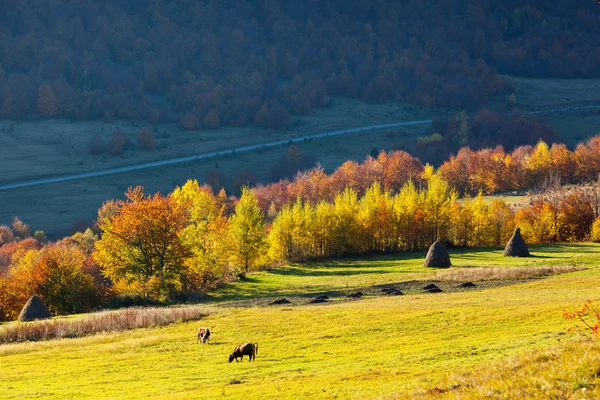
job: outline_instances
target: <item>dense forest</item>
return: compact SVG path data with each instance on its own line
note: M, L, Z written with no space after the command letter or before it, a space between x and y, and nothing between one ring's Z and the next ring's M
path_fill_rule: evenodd
M185 129L214 128L224 125L251 125L282 130L292 114L309 114L313 108L326 106L329 94L357 97L370 102L400 100L424 106L477 110L486 104L488 97L509 92L508 84L497 73L550 77L597 77L600 73L600 37L596 34L600 21L600 7L592 1L536 1L444 0L376 0L303 0L284 2L274 0L140 1L7 0L0 4L0 118L66 117L75 120L102 119L143 119L153 122L176 122Z

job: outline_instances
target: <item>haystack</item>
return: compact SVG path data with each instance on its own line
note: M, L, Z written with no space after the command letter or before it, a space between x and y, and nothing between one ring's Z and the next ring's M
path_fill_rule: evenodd
M530 255L527 245L521 235L520 228L516 228L511 238L507 244L504 251L503 256L521 257L529 257Z
M38 296L34 294L27 302L19 315L18 320L22 322L43 319L47 319L51 318L51 313L45 305Z
M437 241L431 245L428 251L424 265L424 267L441 268L449 268L451 265L450 257L444 245L438 241Z

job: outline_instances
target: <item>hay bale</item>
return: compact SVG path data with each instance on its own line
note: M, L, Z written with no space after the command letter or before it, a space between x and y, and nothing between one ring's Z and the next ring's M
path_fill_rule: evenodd
M437 268L448 268L452 265L451 263L449 254L444 245L441 242L437 241L431 245L428 251L424 265L424 267Z
M284 298L282 298L274 301L268 304L270 305L274 305L289 304L292 302Z
M477 286L474 283L470 282L465 282L460 285L460 288L473 288Z
M18 320L22 322L38 320L43 319L48 319L52 317L51 313L45 305L38 296L34 294L27 302L24 306L22 310L19 315Z
M519 257L530 257L530 254L527 245L524 240L520 232L520 228L516 228L511 238L507 244L504 251L503 256Z

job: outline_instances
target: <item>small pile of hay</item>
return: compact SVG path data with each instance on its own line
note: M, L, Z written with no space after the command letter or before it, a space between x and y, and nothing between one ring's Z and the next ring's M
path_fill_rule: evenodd
M428 251L424 265L424 267L439 268L448 268L452 265L451 263L449 254L446 249L444 245L438 241L437 241L431 245Z
M48 309L38 296L34 294L27 302L19 315L18 320L22 322L38 320L51 318L52 316Z
M520 228L516 228L511 238L507 244L504 251L503 256L519 257L531 257L526 243L521 235Z
M278 300L276 300L268 304L271 305L275 305L288 304L292 303L290 301L284 298Z
M470 282L465 282L460 285L460 288L473 288L477 286L474 283Z
M392 296L403 295L403 292L395 288L383 288L382 291L384 295L388 295Z
M429 284L423 288L426 292L431 293L439 293L443 291L439 288L439 287L434 284Z
M351 293L346 296L348 298L361 298L363 295L363 293L359 291Z
M318 297L309 301L309 304L313 304L328 303L328 300L325 298L321 298L321 296Z

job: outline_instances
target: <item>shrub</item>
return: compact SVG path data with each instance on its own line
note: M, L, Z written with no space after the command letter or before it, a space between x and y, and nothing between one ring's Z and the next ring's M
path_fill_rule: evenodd
M30 227L19 219L18 217L15 217L12 223L12 227L13 231L16 235L17 236L22 239L26 238L30 236Z
M108 144L108 150L111 155L118 155L122 153L123 152L124 142L124 138L121 132L117 130L117 131L113 132L112 138Z
M144 150L152 150L155 146L155 141L153 131L149 128L145 127L138 131L136 136L138 143L139 147Z
M597 335L600 328L600 307L592 303L592 300L587 300L582 307L571 311L565 310L563 312L563 317L567 320L575 320L579 321L581 325L578 327L573 327L568 330L572 332L585 332Z

